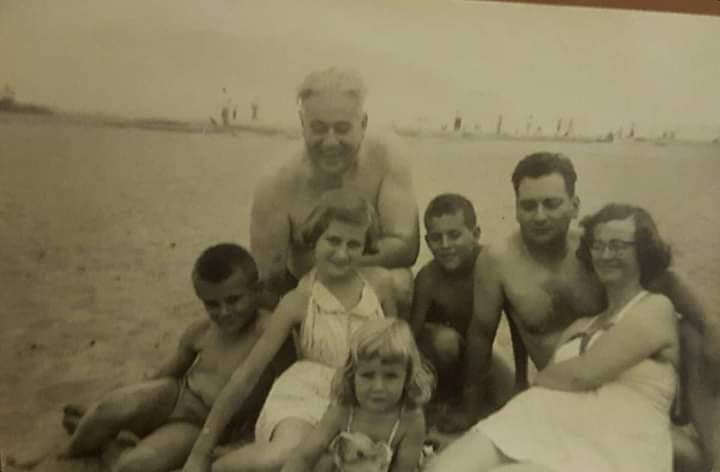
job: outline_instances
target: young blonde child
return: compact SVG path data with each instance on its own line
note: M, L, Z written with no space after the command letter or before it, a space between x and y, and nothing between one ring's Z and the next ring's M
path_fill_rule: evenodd
M281 472L312 471L326 451L331 455L334 469L341 472L411 472L417 469L422 452L426 428L422 406L430 399L434 379L421 357L408 324L396 317L367 322L355 332L351 339L350 353L346 365L338 370L333 382L333 401L313 433L294 451Z

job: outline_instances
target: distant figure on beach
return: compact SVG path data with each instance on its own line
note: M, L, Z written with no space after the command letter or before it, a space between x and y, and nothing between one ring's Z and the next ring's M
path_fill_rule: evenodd
M121 454L112 470L116 472L138 471L151 472L165 472L182 467L216 398L237 367L242 364L261 335L268 319L268 312L261 312L258 272L254 260L244 248L233 244L221 244L206 249L196 262L192 274L196 294L205 307L207 318L193 323L184 332L174 355L143 382L122 387L109 393L85 411L80 407L69 405L64 410L63 425L72 435L62 456L74 457L96 453L122 431L129 431L140 437L139 442ZM245 429L253 425L274 378L272 368L264 369L248 398L229 422L233 428Z
M257 98L255 98L251 103L251 121L257 121L258 119L259 105Z
M653 218L644 209L622 204L611 204L580 222L584 229L576 254L581 264L596 274L604 291L606 306L599 314L574 321L560 336L549 361L534 379L532 387L514 398L498 412L477 424L467 433L432 460L426 472L467 472L512 470L568 472L601 471L671 472L673 468L670 422L670 410L677 387L677 372L679 349L676 315L671 302L665 296L648 292L645 284L664 273L671 261L669 248L659 236Z
M363 255L374 252L379 245L377 215L369 202L356 192L345 189L335 189L324 194L307 219L298 228L302 243L313 250L315 265L300 281L297 287L283 297L270 319L269 326L250 354L246 362L241 365L218 397L184 467L183 472L205 472L211 459L211 454L230 418L245 402L262 372L287 340L294 337L299 350L299 358L275 382L264 404L255 428L255 440L223 455L212 464L213 472L277 470L284 464L293 450L313 431L331 402L331 384L336 370L345 364L350 349L349 342L353 334L367 322L397 315L391 276L387 270L379 267L361 267Z
M223 102L221 106L221 118L223 127L229 127L231 124L231 119L236 118L236 110L234 107L232 99L228 93L226 88L222 88L223 98Z
M419 250L418 212L409 167L396 143L364 135L369 120L364 108L366 91L364 83L358 73L352 69L331 68L310 73L301 84L297 97L305 146L256 186L253 199L250 225L251 249L258 262L261 277L279 296L293 288L299 279L313 267L312 251L302 244L299 232L300 226L324 194L332 189L343 188L356 190L373 205L379 216L380 236L377 253L364 255L356 262L363 266L381 266L392 270L398 303L402 312L408 313L412 289L412 274L409 268L414 264Z
M520 228L498 245L485 245L475 264L475 297L474 314L467 336L464 403L466 411L449 420L444 429L457 431L466 429L480 417L480 399L485 397L487 385L482 380L486 378L490 369L492 348L501 313L505 312L516 327L530 358L539 370L546 367L564 330L579 318L597 315L606 308L607 301L602 285L595 274L587 269L575 255L580 241L578 232L570 229L570 222L578 216L580 201L575 192L576 174L571 161L562 154L539 152L527 156L518 163L511 177L516 197L516 217ZM666 295L685 319L681 335L689 340L682 343L703 351L690 360L691 364L706 366L708 378L705 382L690 382L689 390L694 413L693 419L703 442L709 445L714 429L708 404L712 404L713 388L717 388L720 362L720 321L714 313L706 309L696 295L675 271L668 270L646 284L649 289ZM526 385L528 377L521 375L520 382Z
M438 385L432 402L436 413L431 419L442 416L444 410L457 406L462 400L465 340L473 315L475 262L483 247L479 244L480 230L472 203L462 195L451 193L438 195L430 201L424 215L426 234L425 239L433 259L422 267L416 276L411 316L411 325L421 350L430 361L438 377ZM507 362L500 357L499 353L494 353L493 366L487 379L489 397L482 400L486 405L481 409L487 413L501 407L513 393L513 374Z

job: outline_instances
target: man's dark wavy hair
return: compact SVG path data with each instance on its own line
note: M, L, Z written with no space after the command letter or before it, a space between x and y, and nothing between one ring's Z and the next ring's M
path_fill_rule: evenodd
M529 155L522 159L516 166L511 178L516 195L521 182L525 178L537 178L556 173L560 174L564 180L566 189L569 196L575 197L575 185L577 177L573 164L567 156L559 153L542 152L538 152Z

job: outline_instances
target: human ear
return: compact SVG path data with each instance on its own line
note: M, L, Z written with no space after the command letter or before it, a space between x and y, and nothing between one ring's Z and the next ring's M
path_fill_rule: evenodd
M362 129L365 130L366 130L368 122L368 114L366 113L364 113L361 123Z

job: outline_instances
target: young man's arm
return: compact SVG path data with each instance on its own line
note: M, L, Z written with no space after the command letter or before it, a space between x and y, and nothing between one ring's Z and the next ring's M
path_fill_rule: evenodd
M421 408L419 408L414 411L404 413L403 420L408 422L407 429L398 446L392 465L390 472L415 472L418 468L419 463L426 435L426 427L425 418Z
M302 308L307 304L307 296L295 290L286 295L280 302L276 310L270 318L268 326L243 364L238 367L218 396L215 401L182 471L187 472L205 472L211 457L212 450L219 440L223 430L256 385L260 377L289 335L292 327L298 322L303 314Z
M707 379L716 391L720 390L720 315L717 309L713 310L709 309L707 305L689 285L677 272L670 270L651 283L648 288L652 291L660 293L668 297L674 305L675 310L683 316L702 336L703 341L702 351L706 364Z
M153 380L165 377L173 377L178 378L183 375L196 359L197 352L194 346L196 339L208 328L210 321L206 319L193 322L185 331L181 337L174 355L154 371L145 375L146 380Z
M595 389L616 378L620 373L657 353L667 347L677 344L677 335L676 322L672 305L668 299L662 296L653 296L640 302L629 316L617 323L614 327L597 339L587 351L580 356L548 366L537 375L534 384L555 390L580 391Z
M330 443L342 430L342 425L343 419L347 417L346 409L333 402L328 408L315 429L301 443L293 452L281 470L281 472L311 472L324 452L326 452Z
M284 291L282 286L286 276L290 238L290 222L286 206L289 189L283 188L278 178L266 178L258 184L254 193L250 221L250 249L257 264L261 280L265 281L268 290L274 293L280 293Z
M432 302L432 276L428 264L420 270L415 279L414 286L410 320L411 327L416 339L419 339L429 310Z
M463 395L463 413L451 416L446 423L440 425L441 429L450 432L464 430L476 422L483 409L483 402L489 401L487 393L487 384L492 364L492 348L500 319L504 300L504 294L498 266L499 262L487 247L478 256L474 272L474 297L473 318L468 329L466 340L465 365L465 385Z
M380 185L377 201L377 210L382 233L378 245L379 253L363 256L361 263L367 266L377 265L389 268L411 267L415 262L419 251L419 238L418 211L409 167L395 147L387 147L387 171Z

